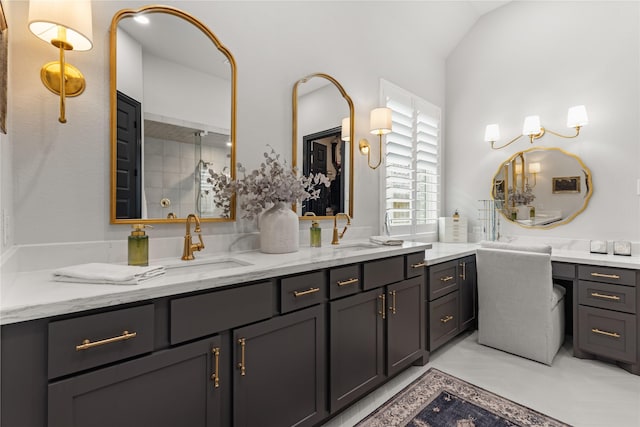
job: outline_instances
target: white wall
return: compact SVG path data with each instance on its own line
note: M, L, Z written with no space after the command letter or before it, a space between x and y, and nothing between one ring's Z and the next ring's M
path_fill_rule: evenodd
M594 194L587 209L571 223L549 230L530 230L502 221L502 234L616 240L640 240L640 212L635 183L640 176L640 21L640 3L603 1L585 2L534 2L516 1L482 17L447 59L446 178L446 212L458 208L477 225L478 199L489 199L492 178L500 163L516 152L531 147L526 138L502 150L493 151L483 140L485 124L499 122L504 141L519 134L525 115L540 114L543 126L558 131L572 133L566 126L566 113L569 106L586 104L590 122L576 140L564 140L549 134L534 143L543 146L557 146L580 156L593 173Z
M356 136L368 134L368 112L378 104L378 80L383 77L436 104L444 106L445 65L443 57L421 33L421 28L438 18L429 12L437 4L410 2L224 2L180 1L167 2L199 17L233 54L238 66L238 160L250 167L256 167L267 142L290 160L291 153L291 93L294 82L310 73L325 72L339 80L356 104ZM9 106L14 117L11 133L13 169L8 175L13 179L15 214L15 244L25 244L124 239L130 230L126 225L109 225L109 28L112 15L121 8L142 6L148 2L93 1L93 49L88 52L70 52L67 60L84 72L88 86L82 96L67 101L67 125L58 124L58 100L39 82L39 69L43 63L56 59L56 51L29 33L27 27L28 2L13 1L9 10L10 50L21 54L11 56L10 69L11 92ZM366 166L366 158L359 156L356 160L355 226L371 226L377 229L379 220L377 174ZM153 228L151 236L180 236L184 225L168 224ZM241 230L243 224L206 224L203 231L208 234ZM455 3L450 10L464 7Z

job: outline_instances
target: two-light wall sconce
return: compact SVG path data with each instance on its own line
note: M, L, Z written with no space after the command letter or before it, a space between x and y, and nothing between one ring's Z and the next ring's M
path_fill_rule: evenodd
M392 130L392 110L385 107L381 107L372 110L370 114L370 133L379 136L379 157L378 162L373 166L371 162L371 146L368 140L364 138L359 141L359 150L362 155L367 155L368 166L372 169L376 169L381 165L383 157L383 153L382 136L391 132ZM351 140L349 133L349 117L342 120L342 134L341 139L347 142Z
M541 172L541 163L537 162L533 162L528 164L528 171L529 175L533 175L533 184L531 184L529 178L526 179L526 183L530 188L534 188L537 183L537 174ZM515 172L516 176L524 175L522 172L522 164L518 162L515 166Z
M588 124L588 119L586 109L584 105L580 105L569 108L567 118L567 127L575 129L575 135L564 135L541 126L540 117L536 115L532 116L527 116L524 121L522 134L517 136L505 144L500 146L495 146L494 143L500 139L500 132L498 124L491 124L486 126L484 141L491 143L491 149L501 149L515 142L524 136L528 136L531 144L536 139L538 139L545 135L547 132L563 138L574 138L578 136L581 127Z
M59 61L50 62L44 65L41 70L41 79L46 88L60 96L60 108L59 123L66 123L65 108L65 101L67 97L74 97L79 95L84 91L86 84L84 76L77 68L65 62L65 50L86 51L92 49L92 23L91 0L29 0L29 29L35 36L59 49Z

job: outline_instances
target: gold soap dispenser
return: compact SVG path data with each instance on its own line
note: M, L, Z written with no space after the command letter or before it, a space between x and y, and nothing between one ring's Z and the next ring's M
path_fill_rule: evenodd
M133 230L128 238L128 265L137 266L148 266L148 237L143 228L153 228L152 226L145 224L133 224L132 226Z

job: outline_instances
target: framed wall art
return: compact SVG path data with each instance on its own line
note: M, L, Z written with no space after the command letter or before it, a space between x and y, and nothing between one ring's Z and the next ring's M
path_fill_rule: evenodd
M580 193L581 189L580 184L581 180L581 176L574 176L570 177L552 177L552 194L571 193Z

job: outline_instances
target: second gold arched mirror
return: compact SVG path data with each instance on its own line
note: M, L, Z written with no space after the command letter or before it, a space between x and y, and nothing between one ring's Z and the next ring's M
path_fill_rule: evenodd
M319 199L306 201L296 206L296 210L301 219L311 219L308 215L312 213L321 218L331 218L340 211L353 216L353 186L354 181L353 158L353 147L348 136L354 134L354 109L352 100L338 81L326 74L316 72L297 81L293 87L292 104L293 108L292 135L292 163L305 175L312 173L323 173L328 177L331 183L328 189L322 186ZM349 134L342 131L343 123Z
M195 213L204 221L230 221L235 219L234 203L227 203L228 209L218 208L207 179L209 168L235 178L236 129L236 67L234 58L207 26L186 12L167 6L146 6L139 9L123 9L116 13L111 22L110 49L111 155L111 223L151 223L184 221L188 214Z
M501 164L493 179L492 188L492 196L505 219L521 226L532 228L550 228L570 222L586 208L593 192L593 187L591 171L578 156L557 148L534 147L517 153Z

